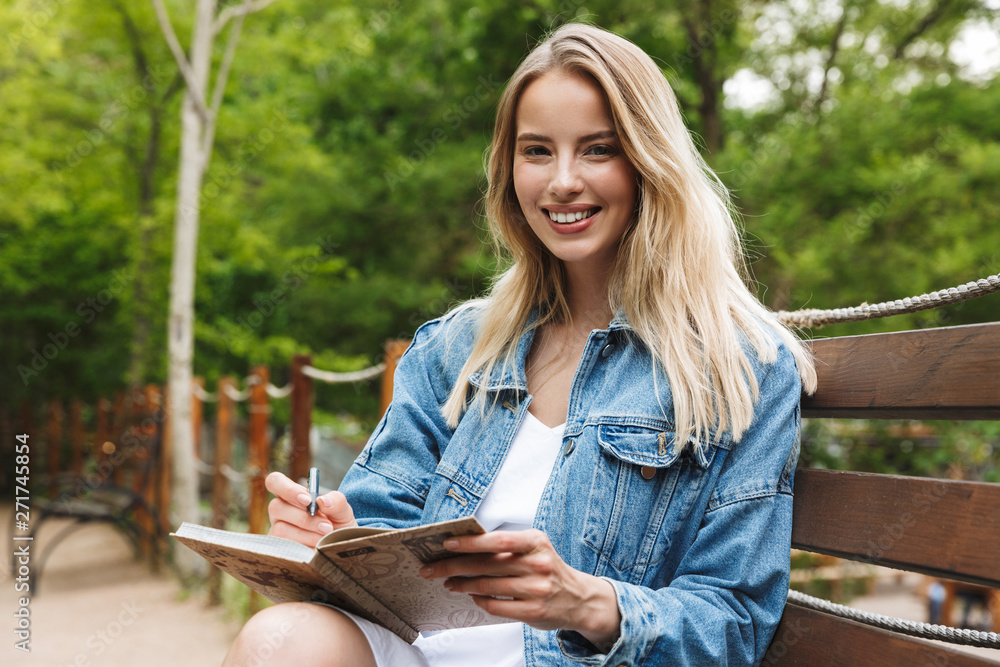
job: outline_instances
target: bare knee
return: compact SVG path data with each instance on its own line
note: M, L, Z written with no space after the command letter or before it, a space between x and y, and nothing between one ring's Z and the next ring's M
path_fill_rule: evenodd
M269 607L254 615L244 626L226 657L223 667L260 667L289 664L295 661L318 667L337 667L341 665L375 666L371 651L363 634L349 618L330 608L308 603L285 603Z

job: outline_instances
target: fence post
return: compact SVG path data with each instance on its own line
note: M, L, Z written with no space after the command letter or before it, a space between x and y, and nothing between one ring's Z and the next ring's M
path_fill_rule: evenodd
M126 394L122 391L118 391L115 396L113 422L112 428L115 430L112 434L110 451L106 450L107 455L112 454L120 444L121 437L125 434L124 432L126 421L125 413L126 411ZM116 486L123 486L123 474L120 466L114 466L113 475L113 481Z
M231 458L233 430L233 413L234 403L227 389L235 390L236 382L231 376L221 377L217 385L218 403L216 419L216 448L214 460L214 472L212 492L212 528L226 529L228 515L229 480L224 471L224 467L229 465ZM209 574L209 604L221 604L221 570L213 566Z
M49 439L48 448L48 471L50 478L50 496L54 499L58 491L57 475L59 474L61 440L62 442L62 409L59 399L54 399L50 402L48 434Z
M108 440L109 434L108 414L110 405L106 398L102 397L97 398L96 407L96 431L91 450L93 453L98 464L101 464L107 457L108 452L105 451L105 444Z
M158 568L157 535L164 520L164 515L169 514L169 500L163 494L163 489L169 482L169 463L166 455L165 436L170 434L162 432L156 420L158 409L165 398L155 384L147 384L143 389L142 395L145 413L139 425L143 438L155 439L161 437L159 462L149 461L144 462L145 470L145 480L138 474L133 486L136 492L141 493L149 508L159 508L159 526L151 513L144 513L142 527L147 538L147 554L150 558L154 571ZM146 450L147 459L154 453L150 450Z
M380 418L384 415L392 399L394 374L398 361L409 345L410 341L398 339L387 340L385 347L385 370L383 370L380 409Z
M145 435L142 426L142 411L145 404L145 398L139 386L135 385L128 388L126 396L126 409L130 412L130 416L126 418L127 430L142 439ZM137 493L141 491L141 478L133 473L127 482L131 482L132 487ZM134 455L140 458L140 462L150 455L148 449L139 448ZM140 523L140 528L144 530L149 526L143 517ZM143 554L148 556L148 549L145 549Z
M307 477L311 462L310 436L311 416L314 400L313 379L302 372L302 367L311 365L311 355L295 355L292 360L291 381L292 385L291 402L291 435L292 447L289 468L289 476L296 481Z
M30 434L34 434L34 426L31 403L27 400L24 400L21 405L20 416L21 424L20 429L20 433Z
M82 418L82 404L79 398L74 398L71 403L70 410L71 437L72 453L71 471L76 477L82 476L84 452L85 447L84 440Z
M8 443L14 443L14 434L8 409L6 405L0 405L0 440L5 446Z
M200 392L196 393L196 389L204 390L204 378L200 376L194 376L192 380L191 405L191 410L193 429L193 441L195 460L197 462L203 461L201 447L201 439L203 419L203 403L200 397Z
M268 494L263 482L269 467L269 446L267 436L270 408L266 388L269 381L269 369L265 366L254 366L251 374L257 378L251 388L249 409L250 415L250 426L248 467L250 475L250 486L249 531L258 534L263 533L267 520L266 502Z
M168 384L164 384L159 394L162 404L155 407L162 407L161 446L160 454L161 458L159 483L160 513L159 511L160 524L164 534L169 533L171 528L172 480L173 474L172 451L173 442L172 438L171 421L169 417L171 409L171 399L168 389Z
M250 475L249 528L250 533L260 534L264 532L267 521L267 493L264 482L269 466L269 446L267 435L270 409L267 388L269 380L269 369L265 366L254 366L250 374L256 378L251 388L249 411L250 415L250 436L248 464L248 471ZM256 613L261 607L260 596L252 591L250 599L250 613Z

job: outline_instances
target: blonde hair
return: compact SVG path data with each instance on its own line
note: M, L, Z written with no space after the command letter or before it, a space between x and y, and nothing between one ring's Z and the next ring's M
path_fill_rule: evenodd
M662 73L647 54L626 39L587 24L571 23L559 28L529 54L512 76L500 100L488 162L487 220L499 252L513 261L495 281L483 306L476 342L442 411L453 428L468 407L469 376L480 369L487 377L498 364L512 368L519 339L534 308L539 310L533 326L570 320L563 265L539 241L526 222L515 193L512 175L518 101L529 83L554 70L590 77L603 90L623 152L637 173L638 189L636 217L622 238L609 282L608 299L612 312L621 307L630 325L668 377L673 398L675 446L681 446L692 435L705 440L713 428L717 437L727 429L737 441L751 423L759 389L753 368L741 343L742 337L764 364L775 361L778 351L769 328L786 344L796 360L804 388L811 393L817 382L811 356L796 336L774 318L743 282L746 270L729 192L703 160L682 120L676 98ZM479 387L471 398L485 407L487 390Z

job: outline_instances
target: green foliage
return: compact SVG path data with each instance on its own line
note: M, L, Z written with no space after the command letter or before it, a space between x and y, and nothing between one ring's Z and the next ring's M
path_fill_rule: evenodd
M806 419L803 424L801 447L799 462L800 466L929 477L965 479L1000 483L1000 421L932 421L924 422L881 420L862 420Z
M994 193L1000 170L1000 89L989 81L969 81L947 56L949 46L966 23L991 18L984 4L966 1L949 3L936 15L930 3L847 3L844 12L820 2L680 3L643 0L540 0L516 6L482 0L315 2L282 0L247 18L225 97L202 199L197 281L195 370L211 388L221 375L245 376L256 363L270 366L274 383L284 384L291 354L311 353L316 367L351 371L379 361L386 338L408 338L420 323L485 290L499 260L483 242L483 163L499 93L521 58L542 35L569 19L586 19L623 34L651 54L669 78L710 163L737 197L760 294L772 308L835 307L905 297L1000 272L1000 206ZM0 373L5 380L0 403L113 393L138 372L146 382L165 379L168 294L181 81L148 2L39 3L17 0L0 8L0 198ZM806 335L836 335L995 320L1000 298L996 295L955 307L831 328ZM984 427L940 427L941 456L967 459L986 478L997 434ZM374 420L377 382L357 387L317 386L317 412L333 416L346 411ZM823 465L902 469L913 453L886 447L877 460L861 451L838 457L804 448L804 459ZM736 104L729 84L750 75L771 88L770 100L753 108ZM190 41L192 2L167 2L183 45ZM941 471L942 461L911 463L914 472Z

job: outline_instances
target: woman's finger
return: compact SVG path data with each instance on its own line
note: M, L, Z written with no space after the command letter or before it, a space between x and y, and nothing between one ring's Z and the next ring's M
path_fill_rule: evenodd
M275 509L280 510L280 514L271 516L272 523L279 520L303 527L315 527L326 518L333 527L321 532L325 534L328 530L357 525L352 509L344 494L338 491L332 491L317 498L317 513L315 517L309 515L308 510L311 498L306 488L279 472L272 472L265 478L265 486L282 504L272 504ZM294 514L295 508L302 513L301 517Z
M354 515L353 510L344 494L339 491L332 491L317 498L317 515L322 514L330 520L335 528L341 528L357 525Z
M547 597L549 592L541 578L506 576L458 576L447 579L443 584L449 591L487 597L501 597L511 599L535 599Z
M297 505L291 505L276 496L268 505L269 518L272 524L282 522L294 525L306 531L313 532L324 535L334 529L332 522L323 514L318 512L316 516L310 516L308 512Z
M433 579L451 577L495 576L516 576L530 573L530 569L523 564L517 555L509 553L499 554L479 554L447 558L424 566L420 571L421 576L427 579Z
M541 531L534 529L520 531L498 531L477 535L470 535L450 538L444 542L445 548L455 552L468 553L527 553L540 548L551 548L547 536Z
M307 489L303 486L294 482L284 474L279 472L270 472L265 479L265 486L268 491L277 497L282 499L290 505L297 505L304 509L308 507L310 501L310 497Z
M296 525L281 521L272 524L268 532L268 535L289 539L302 544L306 546L314 548L323 535L318 533L306 530Z

